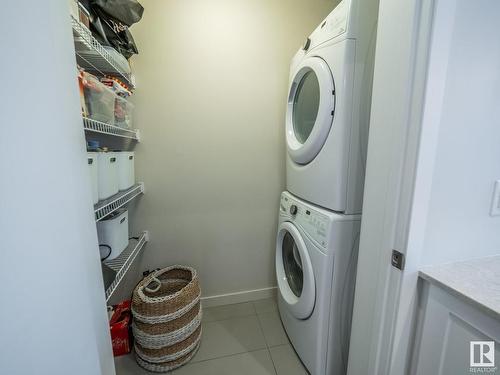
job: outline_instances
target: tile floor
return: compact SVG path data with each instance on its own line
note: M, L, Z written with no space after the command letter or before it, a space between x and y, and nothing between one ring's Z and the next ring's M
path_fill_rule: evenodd
M289 342L281 323L277 309L277 305L274 299L266 300L214 307L204 309L202 342L199 351L190 363L171 373L175 375L308 375ZM138 367L132 355L116 358L116 375L139 375L152 374Z

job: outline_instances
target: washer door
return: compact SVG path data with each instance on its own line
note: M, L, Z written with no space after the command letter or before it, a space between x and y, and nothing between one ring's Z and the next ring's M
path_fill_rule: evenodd
M315 282L312 265L305 243L298 229L290 222L283 222L278 230L276 250L276 269L279 292L286 303L289 311L298 319L307 319L313 312L315 301Z
M335 107L335 87L333 78L329 68L325 61L318 57L309 57L298 66L290 87L286 118L286 128L287 150L293 161L299 164L308 164L318 155L328 136L332 124Z

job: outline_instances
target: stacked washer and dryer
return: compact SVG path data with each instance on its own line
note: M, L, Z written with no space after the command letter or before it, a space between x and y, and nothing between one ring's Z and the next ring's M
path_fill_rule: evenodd
M374 62L378 0L342 0L332 12L314 31L292 60L286 122L287 159L286 163L287 191L281 194L276 251L276 269L278 285L278 302L280 315L287 334L295 350L310 373L314 375L342 375L346 373L359 239Z

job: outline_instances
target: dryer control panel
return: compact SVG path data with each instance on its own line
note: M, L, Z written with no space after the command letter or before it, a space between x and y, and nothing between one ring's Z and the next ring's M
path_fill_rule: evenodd
M341 1L337 6L323 22L319 28L323 28L330 38L335 37L345 32L347 28L348 6L345 1Z
M306 205L302 204L294 199L284 194L281 196L280 211L289 217L290 221L301 227L309 236L317 242L317 244L323 247L327 247L327 235L329 220L327 216Z
M343 34L347 31L348 14L350 5L346 0L342 0L320 25L313 31L308 40L310 40L310 45L308 49L311 49L319 45L324 42Z

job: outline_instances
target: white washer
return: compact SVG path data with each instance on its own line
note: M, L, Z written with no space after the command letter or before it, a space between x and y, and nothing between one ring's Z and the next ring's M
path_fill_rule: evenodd
M378 5L378 0L343 0L309 37L304 46L294 57L291 64L290 81L286 120L287 162L287 190L310 202L337 212L352 214L361 212L371 99Z
M311 374L318 375L342 375L346 373L357 260L357 254L361 217L357 215L339 215L304 202L284 191L281 196L279 220L276 249L276 269L278 285L278 302L280 315L285 329L292 344L300 358Z

